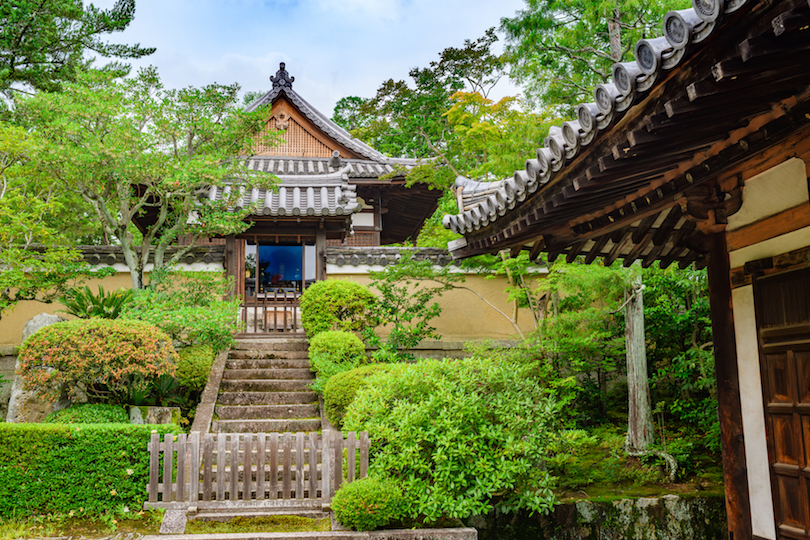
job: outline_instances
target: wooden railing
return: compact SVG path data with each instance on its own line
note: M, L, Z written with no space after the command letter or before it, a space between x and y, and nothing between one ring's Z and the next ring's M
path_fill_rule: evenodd
M298 502L326 504L343 482L350 482L366 476L368 467L369 441L367 432L347 432L345 440L343 432L325 431L321 433L223 433L202 435L198 432L176 435L166 434L161 443L159 433L153 432L148 448L150 459L148 498L145 507L171 507L182 503L191 506L206 506L205 503L228 501L230 505L240 501L277 501L283 504L293 504Z
M275 291L271 292L260 293L256 296L247 296L243 301L241 308L241 316L246 334L279 333L299 333L303 331L300 325L300 293L293 291Z

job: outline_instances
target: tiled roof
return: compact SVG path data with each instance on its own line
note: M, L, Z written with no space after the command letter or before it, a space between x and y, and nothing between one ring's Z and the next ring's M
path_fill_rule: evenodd
M272 173L278 176L285 175L289 176L298 175L323 175L335 173L338 169L330 166L330 158L273 157L258 156L250 159L248 163L248 169ZM346 159L341 158L340 163L341 169L348 167L348 178L376 178L391 173L394 169L393 164L404 160L390 160L387 164L370 160ZM415 160L406 160L413 163L405 163L401 165L408 168L415 165Z
M581 104L576 108L577 119L551 127L542 147L537 149L535 157L526 160L525 169L516 171L513 177L493 182L478 182L462 177L456 180L455 187L461 190L461 206L457 215L445 215L443 225L457 233L462 234L481 229L521 204L541 187L558 175L593 141L597 134L617 124L627 110L686 58L697 50L688 46L702 42L710 36L724 16L740 9L748 0L693 0L693 8L668 12L662 22L664 37L640 40L635 46L635 61L613 64L613 82L597 86L592 103Z
M259 205L256 215L279 216L336 216L347 215L359 211L361 207L357 199L356 186L348 184L349 166L343 169L325 174L316 174L292 176L279 176L281 183L277 192L255 188L245 191L236 207L245 208L251 205ZM218 200L233 189L230 185L223 188L213 186L208 194L211 200Z

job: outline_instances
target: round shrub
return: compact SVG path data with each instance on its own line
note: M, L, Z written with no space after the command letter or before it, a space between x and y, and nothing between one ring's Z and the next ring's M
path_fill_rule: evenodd
M200 390L204 388L208 380L209 373L214 361L214 353L211 345L199 345L184 348L179 351L179 359L177 364L175 377L180 384L194 390Z
M368 531L383 527L402 516L402 510L404 503L404 497L401 489L397 483L390 479L384 479L372 477L368 477L343 485L335 494L331 506L338 521L343 525L358 531Z
M526 365L487 358L472 358L460 360L425 360L415 364L393 364L388 373L379 374L359 390L345 414L343 431L368 431L374 448L371 474L394 478L408 495L404 511L411 517L432 521L442 516L458 518L487 514L494 509L505 512L520 509L546 514L554 507L553 479L547 472L546 461L551 455L561 408L551 392Z
M126 411L123 407L118 405L98 404L81 404L50 413L44 420L44 423L65 424L86 424L109 423L129 423L129 417Z
M360 331L366 324L369 310L375 300L374 294L366 287L357 283L345 280L330 279L325 281L317 282L312 285L305 291L300 300L302 325L307 334L311 338L322 332L330 330Z
M392 366L388 364L370 364L346 371L338 373L330 378L324 387L323 394L326 417L336 428L341 429L346 411L359 389L363 387L371 377L379 373L390 371Z
M21 348L19 356L19 374L23 379L24 389L35 392L45 399L53 401L65 393L71 398L80 386L93 400L124 404L128 393L129 381L134 378L152 380L164 374L173 374L177 358L169 336L157 328L142 321L95 319L78 319L51 325L40 330L27 339Z
M362 341L353 333L344 331L326 331L318 334L310 340L309 353L310 365L317 375L317 379L311 384L311 388L317 392L322 393L326 382L335 374L352 369L366 362L365 347Z

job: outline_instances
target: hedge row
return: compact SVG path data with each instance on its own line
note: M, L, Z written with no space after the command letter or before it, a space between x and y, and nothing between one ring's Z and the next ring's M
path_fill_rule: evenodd
M177 431L177 426L165 425L96 424L74 425L52 424L0 424L0 518L17 517L48 513L83 515L98 515L128 506L131 511L138 511L146 497L146 487L148 480L149 454L146 447L153 429L162 434Z

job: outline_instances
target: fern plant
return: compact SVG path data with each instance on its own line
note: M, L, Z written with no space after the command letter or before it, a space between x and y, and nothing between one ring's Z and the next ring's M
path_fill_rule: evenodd
M98 295L93 294L88 286L69 289L64 296L59 299L66 309L59 311L84 319L94 318L115 319L119 317L124 307L132 301L133 291L126 289L120 289L116 291L106 292L102 285L98 285Z

